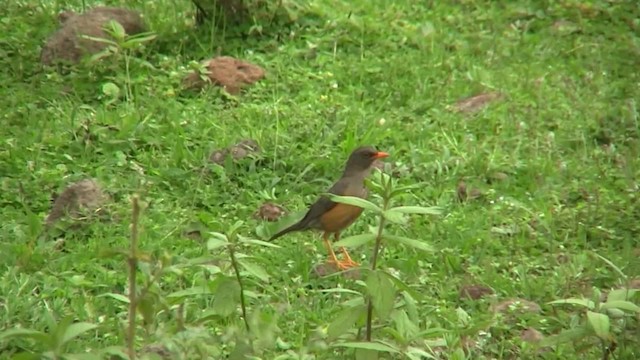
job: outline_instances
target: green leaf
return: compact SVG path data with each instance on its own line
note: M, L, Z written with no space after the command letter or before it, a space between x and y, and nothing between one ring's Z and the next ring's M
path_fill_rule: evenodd
M423 188L430 185L426 182L420 182L422 183L412 184L413 185L395 187L389 196L393 198L402 193L403 193L407 192L411 190Z
M376 341L370 342L348 342L338 343L331 345L334 347L343 347L359 349L365 349L377 351L382 352L395 353L399 353L398 349L392 346Z
M236 311L237 307L236 299L239 299L239 285L235 281L228 278L224 278L217 287L212 305L212 310L217 314L221 316L226 317L232 314Z
M366 349L355 349L355 360L378 360L379 358L379 352L374 350Z
M79 336L84 333L92 330L97 328L97 325L91 323L85 322L78 322L70 325L66 328L62 336L61 340L61 344L65 344L69 341Z
M126 296L121 294L113 293L106 293L104 294L98 295L98 297L110 297L121 302L128 304L130 303L130 299Z
M626 274L624 274L624 272L612 262L606 258L594 252L590 252L594 255L599 258L607 264L619 274L621 278L626 280L628 278Z
M606 303L601 304L600 308L603 309L617 309L640 313L640 306L637 305L631 302L622 300L615 300L611 301L607 301Z
M340 196L333 194L328 193L324 195L328 197L331 201L337 202L355 206L378 213L382 212L382 209L373 203L361 198L350 196Z
M334 243L333 246L334 248L341 247L349 248L358 247L376 240L376 235L370 233L368 234L363 234L352 236L342 239L339 241Z
M590 311L587 311L587 319L591 327L594 331L597 336L604 340L610 340L610 320L608 316L604 314L599 313Z
M434 251L433 247L421 241L395 235L384 234L384 238L404 245L409 246L422 251L428 252L432 252Z
M444 210L442 207L433 206L433 207L408 206L407 206L400 206L389 209L389 211L393 211L405 214L414 214L435 215L441 215Z
M102 85L102 90L103 94L113 99L116 99L120 97L120 88L115 84L111 82L107 82Z
M563 331L556 335L552 335L544 338L540 341L539 346L544 347L557 345L580 340L584 338L593 334L590 328L588 328L585 326L581 326L576 328Z
M419 360L434 359L438 359L438 358L422 349L414 347L409 346L405 351L405 355L411 360Z
M156 303L153 294L148 292L141 298L137 299L137 307L138 313L142 316L145 323L148 324L154 323L153 322L156 311Z
M42 354L25 352L21 352L11 357L12 360L41 360L44 358Z
M127 45L133 45L142 44L154 40L157 36L156 34L147 32L147 33L136 34L135 36L132 36L126 40Z
M626 300L630 299L639 291L635 289L628 289L624 288L622 289L617 289L610 291L607 297L607 302L611 301Z
M0 333L0 340L4 340L16 338L21 339L31 339L37 342L44 344L49 343L50 339L49 335L40 331L33 330L29 329L19 328L12 328L14 329L9 329Z
M210 251L226 246L230 244L227 239L225 235L218 233L210 233L213 237L208 240L207 243L207 249Z
M407 217L402 213L394 211L395 210L387 210L383 212L383 217L392 223L399 224L403 225L407 223L408 221Z
M265 247L276 248L281 248L281 246L268 242L259 240L246 238L241 236L239 236L240 243L241 242L247 244L256 245Z
M403 338L404 342L408 343L414 339L417 335L419 331L419 327L411 320L407 312L402 309L394 311L391 315L391 320L394 322L396 330L398 331Z
M95 354L87 353L78 353L76 354L67 354L63 355L62 359L67 360L100 360L103 358Z
M123 40L126 36L126 32L122 25L118 22L114 20L110 20L107 25L110 32L115 38L119 40Z
M196 286L194 287L193 287L176 291L167 295L168 298L184 298L193 296L204 295L208 295L212 293L210 289L208 287L202 286Z
M237 261L247 272L265 282L269 282L269 275L263 267L255 263L246 260L247 258L237 259Z
M376 270L370 272L366 282L368 293L372 300L374 312L380 320L384 320L388 318L393 310L396 292L394 284L390 281L388 277L384 275L382 270Z
M566 298L568 299L564 299L548 302L548 304L566 304L577 305L581 306L586 307L589 309L593 309L595 306L594 302L590 300L586 299L572 298Z
M117 47L117 43L112 40L98 37L94 37L86 35L79 35L79 37L85 39L97 42L106 44Z
M327 333L330 339L334 339L342 335L348 331L353 328L358 319L366 312L366 307L363 305L358 305L353 307L349 307L341 311L331 323L328 327Z
M405 283L394 275L387 272L383 272L383 274L389 278L396 286L399 289L409 294L406 296L412 297L413 299L417 299L420 300L424 297L419 293L411 288Z

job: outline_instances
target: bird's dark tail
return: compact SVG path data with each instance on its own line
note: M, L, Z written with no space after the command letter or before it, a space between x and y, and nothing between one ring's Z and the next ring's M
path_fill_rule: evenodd
M268 241L272 241L282 236L291 232L304 230L307 228L306 223L303 222L305 221L300 221L280 231L271 237Z

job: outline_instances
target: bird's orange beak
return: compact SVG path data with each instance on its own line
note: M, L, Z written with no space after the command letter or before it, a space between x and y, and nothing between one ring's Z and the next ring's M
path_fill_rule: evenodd
M388 157L389 155L388 153L384 152L380 152L382 151L378 152L374 155L374 159L378 159Z

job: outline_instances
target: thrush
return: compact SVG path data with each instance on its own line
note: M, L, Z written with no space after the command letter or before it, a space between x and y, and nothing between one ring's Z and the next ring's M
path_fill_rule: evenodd
M334 264L340 269L344 270L359 265L350 256L344 247L339 248L344 257L343 261L338 260L329 240L331 235L334 234L334 241L339 241L341 232L353 223L361 215L363 208L357 206L335 202L323 195L315 203L311 205L306 214L300 221L278 232L268 240L272 241L290 232L310 230L319 230L323 232L323 241L329 253L329 262ZM369 195L365 185L365 180L371 172L373 163L378 159L388 157L388 153L382 152L371 146L363 146L356 149L350 154L341 177L327 192L335 195L365 198Z

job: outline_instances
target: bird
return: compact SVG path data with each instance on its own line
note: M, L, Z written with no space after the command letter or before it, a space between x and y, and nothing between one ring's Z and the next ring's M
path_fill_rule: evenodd
M329 253L329 263L335 264L338 269L345 270L359 265L353 261L344 247L339 248L344 256L343 262L338 260L329 240L331 234L334 234L334 241L339 241L340 233L354 222L361 215L363 208L356 206L332 201L326 195L322 195L311 205L303 218L296 223L274 234L268 241L272 241L288 233L313 229L323 231L323 241ZM374 146L361 146L352 151L346 163L341 177L327 192L335 195L359 197L364 199L369 195L364 182L371 172L373 163L378 159L389 157L388 153L376 150Z

